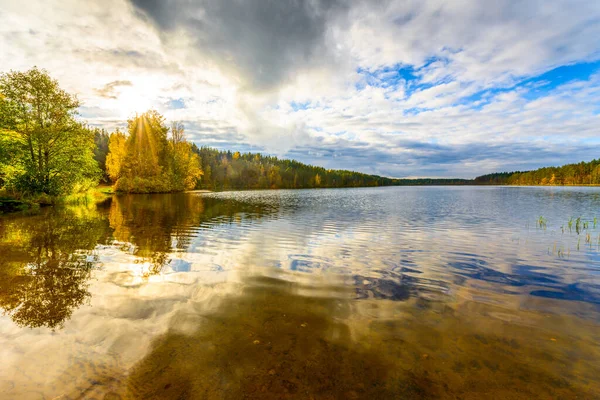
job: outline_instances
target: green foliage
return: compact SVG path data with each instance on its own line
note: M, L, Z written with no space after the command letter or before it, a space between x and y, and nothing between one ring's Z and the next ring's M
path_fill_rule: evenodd
M6 180L10 180L14 179L14 175L19 173L20 169L13 161L22 157L22 146L20 137L14 131L4 130L0 129L0 187L4 186Z
M4 150L0 156L0 173L2 184L12 191L24 195L43 193L54 196L67 194L76 190L84 190L96 184L99 172L97 162L93 159L94 141L94 133L75 120L76 110L79 106L77 98L61 89L56 81L49 76L46 71L34 68L25 72L11 72L0 75L0 142Z
M165 124L165 118L156 111L152 110L128 120L128 137L118 131L110 136L108 147L109 151L106 163L109 176L115 181L115 187L117 191L132 193L154 193L180 191L193 189L202 174L199 157L192 150L192 145L185 140L182 124L174 124L171 129L172 135L168 137L169 129Z
M543 229L545 230L547 226L547 219L542 216L540 216L537 222L538 226Z
M94 140L95 146L93 154L96 161L102 173L101 178L101 182L106 183L110 181L107 171L106 165L106 161L109 149L109 142L110 134L103 129L93 128L92 131L94 134Z
M600 185L600 159L596 159L589 162L582 162L575 164L569 164L559 167L548 167L542 168L532 171L505 172L485 175L475 178L475 183L480 184L537 185Z
M480 176L475 178L474 181L475 184L486 185L503 185L507 183L509 177L514 174L521 173L519 172L502 172L500 173L493 173Z

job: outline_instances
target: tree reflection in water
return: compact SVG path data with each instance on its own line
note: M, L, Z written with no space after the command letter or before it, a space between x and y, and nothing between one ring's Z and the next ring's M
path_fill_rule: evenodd
M198 228L207 221L226 223L239 222L240 218L249 219L258 218L265 215L269 210L264 205L246 203L229 199L217 199L182 193L177 193L168 195L157 194L116 196L113 200L109 215L110 226L114 231L114 237L117 241L131 243L135 246L134 254L140 258L139 262L147 262L152 265L145 274L152 275L160 273L169 262L169 253L176 251L183 251L187 249Z
M104 242L109 234L108 224L95 207L81 206L42 210L40 214L33 216L13 216L2 219L0 227L0 306L18 326L37 327L60 328L73 312L89 298L88 283L94 263L90 255L92 249L100 242Z
M11 276L2 276L0 290L0 305L18 326L40 327L45 326L53 329L62 326L63 322L69 318L74 310L81 306L89 296L87 281L90 277L92 264L76 256L60 255L59 258L54 258L38 263L31 263L18 274Z
M135 255L141 263L147 262L151 265L146 275L159 274L170 261L170 253L188 248L197 228L204 222L210 220L225 223L239 222L240 218L257 218L265 214L263 206L244 203L238 201L213 199L181 193L168 195L142 195L116 196L102 204L43 209L37 215L15 215L4 217L0 220L0 306L19 326L58 328L72 315L73 311L84 304L89 298L88 285L95 263L92 253L97 244L109 244L114 239L124 244L123 249L133 247Z

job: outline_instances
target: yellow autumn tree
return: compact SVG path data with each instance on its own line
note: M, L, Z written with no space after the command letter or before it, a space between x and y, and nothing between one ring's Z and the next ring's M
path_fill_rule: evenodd
M171 153L170 180L172 189L177 191L193 189L203 173L200 167L200 163L199 156L192 151L192 147L190 143L184 140L178 142L170 141L169 148Z
M115 180L115 187L117 191L134 193L151 193L181 191L194 188L202 173L199 156L194 152L190 143L185 140L183 124L177 122L173 123L170 128L166 126L164 117L156 111L151 110L128 120L128 135L114 134L109 143L109 154L107 158L107 166L110 178Z
M126 154L126 135L117 129L118 130L110 135L108 149L109 147L109 152L106 158L106 169L109 177L113 183L119 179L121 172L121 167Z

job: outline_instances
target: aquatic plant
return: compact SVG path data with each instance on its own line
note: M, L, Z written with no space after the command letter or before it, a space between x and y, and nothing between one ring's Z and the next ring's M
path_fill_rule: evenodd
M537 225L541 228L545 230L547 226L547 219L542 216L540 216L537 222Z
M586 233L586 241L585 239L586 244L589 244L591 248L591 235L588 231L588 233Z
M569 221L568 222L568 227L570 232L572 231L573 221L573 217L570 217Z

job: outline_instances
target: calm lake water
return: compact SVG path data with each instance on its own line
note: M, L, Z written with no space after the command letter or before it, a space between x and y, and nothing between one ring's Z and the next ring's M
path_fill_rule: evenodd
M426 187L380 188L118 196L98 205L43 209L37 214L0 217L0 398L9 399L443 399L600 399L600 221L600 188Z

